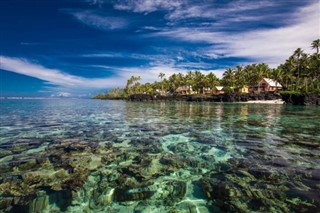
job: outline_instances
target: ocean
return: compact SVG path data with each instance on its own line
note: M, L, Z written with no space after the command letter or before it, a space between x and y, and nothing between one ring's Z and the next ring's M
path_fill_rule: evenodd
M0 107L0 212L160 212L317 212L320 208L320 107L312 106L294 106L261 104L229 103L148 102L111 101L83 99L5 100L1 99Z

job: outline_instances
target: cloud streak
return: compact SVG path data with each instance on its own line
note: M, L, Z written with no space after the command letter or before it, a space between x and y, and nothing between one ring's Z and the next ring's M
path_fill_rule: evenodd
M119 77L96 79L98 78L85 78L73 75L71 75L56 69L50 69L38 64L32 63L29 61L24 59L7 57L3 56L0 56L0 68L4 70L9 71L28 76L43 80L51 84L56 85L67 88L96 89L110 88L124 83L124 79Z
M126 28L128 25L128 23L126 19L118 17L106 16L100 15L102 14L95 13L91 11L81 11L79 12L68 12L68 14L70 14L74 16L77 20L84 24L97 29L109 31L110 30L117 30Z
M185 73L188 71L183 68L178 68L173 66L169 64L158 64L153 66L147 67L125 67L117 69L117 76L113 76L108 78L85 78L69 74L56 69L50 69L38 64L32 63L26 59L6 57L7 56L0 56L0 69L28 76L32 77L48 82L49 84L59 86L58 88L51 88L52 91L71 91L75 92L76 90L80 91L91 90L105 89L117 87L124 87L127 80L132 76L142 76L142 83L158 81L160 80L158 76L160 72L165 73L167 77L175 73ZM202 72L206 74L211 71L213 71L220 78L222 74L221 70L202 70ZM109 69L109 66L104 68Z
M126 10L141 13L148 13L153 12L159 10L172 10L181 6L184 1L180 0L133 0L135 1L129 0L123 0L121 1L120 1L114 5L114 8L118 10Z
M192 28L182 27L166 31L153 33L153 36L163 36L195 43L202 42L212 46L203 49L203 54L214 58L223 57L242 57L252 59L256 61L269 63L274 66L278 65L283 62L297 47L308 48L311 42L319 37L319 16L318 3L314 3L302 8L292 17L291 17L294 22L287 26L269 29L252 30L245 32L234 33L219 31L215 31L211 28L205 27Z

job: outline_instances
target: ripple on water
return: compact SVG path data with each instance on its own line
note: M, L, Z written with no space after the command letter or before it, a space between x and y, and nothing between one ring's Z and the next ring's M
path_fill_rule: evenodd
M31 212L209 212L316 212L320 207L320 165L320 128L320 109L316 107L298 107L274 105L221 104L209 103L166 103L162 102L144 103L117 101L75 100L5 100L0 107L0 171L0 211L21 211L26 208Z

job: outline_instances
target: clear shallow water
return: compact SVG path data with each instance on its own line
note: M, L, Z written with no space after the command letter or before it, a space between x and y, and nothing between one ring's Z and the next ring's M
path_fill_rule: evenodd
M40 212L118 212L317 212L320 207L320 107L299 107L276 105L250 104L182 103L170 103L160 102L150 103L115 101L83 100L1 100L0 111L0 210L15 212L19 211Z

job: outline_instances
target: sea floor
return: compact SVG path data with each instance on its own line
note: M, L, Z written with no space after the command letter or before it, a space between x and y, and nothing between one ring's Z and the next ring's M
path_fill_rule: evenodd
M316 107L291 107L279 105L257 104L225 104L203 103L141 103L118 101L77 100L13 100L1 103L0 152L0 212L167 212L319 212L320 205L320 109Z

